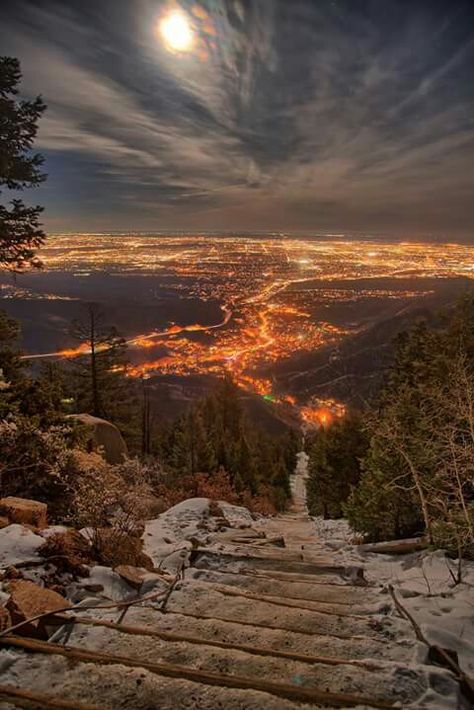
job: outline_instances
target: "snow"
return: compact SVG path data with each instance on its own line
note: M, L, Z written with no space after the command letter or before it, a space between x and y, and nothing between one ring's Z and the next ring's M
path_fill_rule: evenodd
M19 524L12 524L0 530L0 568L4 568L9 566L31 561L39 561L37 554L37 550L45 543L44 538L34 533L27 528Z
M138 596L137 590L132 587L116 572L108 567L97 565L89 569L89 576L83 579L77 586L79 590L84 589L86 592L88 587L99 585L102 587L102 591L96 592L81 600L82 605L87 606L92 599L97 602L96 596L99 596L105 599L118 602L135 598ZM142 585L140 589L140 596L146 595L162 587L164 592L168 586L159 575L152 573L144 573Z
M210 535L217 530L219 524L218 519L210 514L210 500L206 498L193 498L181 502L171 508L154 520L150 521L146 524L144 536L144 552L152 558L155 565L165 570L172 572L176 571L193 546L209 543L211 539ZM253 521L252 515L247 509L220 501L218 505L230 527L248 527Z
M230 527L235 528L240 528L249 527L254 523L254 518L249 510L243 507L232 505L223 501L219 501L218 504L222 512L224 517L228 522Z
M402 603L420 626L423 633L429 642L456 651L461 668L470 675L474 675L474 562L464 562L464 582L455 585L447 566L456 569L456 561L450 560L442 550L433 552L427 551L404 556L370 555L366 561L366 576L369 580L392 584Z
M474 672L474 561L463 562L463 582L455 585L448 566L456 573L457 561L449 559L443 550L427 551L401 555L388 555L363 552L353 542L353 534L346 520L326 520L314 518L315 539L323 546L337 552L344 564L358 564L363 566L365 578L371 583L378 585L386 592L388 585L392 585L400 601L419 625L428 642L456 651L462 670L472 676Z
M43 538L48 539L48 538L58 534L63 534L67 532L68 528L62 525L54 525L43 529L38 532Z

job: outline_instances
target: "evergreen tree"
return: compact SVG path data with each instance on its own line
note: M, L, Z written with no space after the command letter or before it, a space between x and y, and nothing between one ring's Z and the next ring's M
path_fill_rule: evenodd
M71 332L85 352L71 359L72 394L75 398L77 411L86 412L94 416L107 419L117 425L128 441L132 441L136 447L140 429L137 394L135 384L127 375L126 344L115 328L106 323L103 314L96 304L89 304L82 319L74 321Z
M192 407L188 413L178 418L173 424L162 426L156 443L162 460L168 470L184 477L201 473L216 474L219 470L225 471L234 490L241 494L257 496L262 488L273 490L272 499L276 508L283 510L290 496L289 475L294 469L294 450L296 445L292 436L275 439L263 433L248 421L242 406L240 389L227 376L210 395Z
M361 417L355 413L349 413L346 417L325 428L321 428L316 435L309 452L309 477L307 485L307 493L308 507L311 514L324 516L326 518L338 518L342 516L342 505L348 499L352 487L359 483L360 473L360 460L367 450L367 439Z
M371 418L369 451L363 462L363 473L359 485L352 493L346 506L346 511L352 526L374 540L405 536L425 532L430 542L443 545L459 554L463 550L474 555L474 477L473 473L474 443L474 298L466 295L444 320L444 327L429 329L422 323L397 338L394 363L387 373L378 410Z
M39 185L46 177L41 171L43 160L41 155L31 152L37 132L37 122L46 108L40 96L31 101L17 101L18 87L22 77L18 60L10 57L0 57L0 188L5 187L9 190L21 190ZM10 208L0 204L0 267L18 271L28 264L38 265L34 251L44 243L45 235L40 226L39 217L42 211L41 207L26 207L21 199L13 199Z

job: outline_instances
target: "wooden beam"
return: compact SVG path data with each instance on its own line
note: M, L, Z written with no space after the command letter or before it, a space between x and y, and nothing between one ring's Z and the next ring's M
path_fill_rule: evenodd
M306 584L311 586L334 587L349 589L353 587L361 588L361 585L354 585L348 582L337 582L319 581L315 579L308 579L308 575L299 575L306 579L296 579L299 573L293 573L273 571L273 574L269 573L259 572L251 568L243 569L242 568L238 571L232 571L219 567L199 567L194 568L201 571L217 572L221 574L238 575L253 577L259 579L272 580L294 584Z
M104 706L93 705L71 700L65 700L8 685L0 685L0 700L10 701L17 707L23 708L26 710L105 710Z
M341 612L330 611L326 609L320 609L313 607L309 607L303 604L293 603L289 604L284 601L279 600L266 595L261 595L245 591L239 591L232 589L222 587L211 582L207 584L213 585L213 590L225 596L238 597L244 598L253 601L257 601L291 609L295 609L309 611L313 613L353 619L363 620L367 621L369 617L366 615L359 615L349 614L345 611ZM306 600L294 600L297 602ZM325 603L329 605L330 601Z
M282 565L293 569L285 570L294 573L308 575L314 575L333 574L341 577L346 573L347 567L341 565L321 564L299 560L297 557L287 558L281 556L281 554L272 556L268 555L263 555L233 554L229 552L214 550L206 548L198 548L192 551L190 558L190 562L191 566L196 566L200 559L207 556L216 556L230 561L243 562L258 562L262 569L271 569L274 571L286 571L284 570L275 570L275 563L279 563Z
M279 658L304 663L336 666L341 665L348 665L362 667L369 671L378 672L381 667L380 663L373 662L366 660L348 659L333 657L308 655L273 649L240 644L195 637L139 626L124 625L120 623L79 616L68 619L68 623L108 628L126 634L156 638L168 642L182 642L194 645L204 645L229 650L234 650L259 656ZM64 623L64 617L60 620Z
M193 618L200 620L212 620L225 622L243 626L249 626L257 628L295 633L313 637L335 638L341 640L363 640L386 645L387 641L386 638L369 637L362 635L339 634L324 632L323 633L311 631L304 629L299 629L262 623L253 621L246 621L239 619L235 619L216 616L199 614L178 610L169 609L166 613L181 616Z
M43 653L49 655L60 655L73 662L95 663L99 665L121 665L133 668L142 668L158 675L217 687L259 691L298 702L313 704L324 704L334 707L349 707L364 705L374 708L386 709L395 707L391 701L342 693L334 693L313 688L297 686L254 678L227 674L222 674L166 663L157 663L115 655L80 649L32 639L8 636L0 640L1 646L11 646L30 652Z
M195 568L199 573L206 572L216 574L252 577L266 579L271 579L274 581L280 581L284 582L286 580L279 580L279 578L255 575L239 572L233 572L216 569L211 569ZM301 596L290 596L286 593L283 598L294 601L304 601L331 605L331 602L326 599L316 598L312 598ZM199 576L191 578L201 582L208 584L219 584L217 583ZM338 601L333 603L340 606L353 606L354 602L353 601L349 602ZM311 582L300 582L297 580L288 580L289 582L305 584L311 585ZM246 589L248 588L237 585L240 588ZM347 586L345 585L336 585L339 586Z

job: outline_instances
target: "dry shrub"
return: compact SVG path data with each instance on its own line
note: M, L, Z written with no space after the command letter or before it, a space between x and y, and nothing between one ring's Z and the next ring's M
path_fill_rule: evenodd
M273 502L269 491L263 486L258 495L253 495L248 491L244 491L241 495L240 505L242 505L252 512L266 516L271 516L276 515L277 510Z
M197 493L198 497L204 497L213 500L222 500L232 504L239 504L240 500L240 496L236 491L231 482L229 474L220 468L216 473L211 475L207 474L198 474L195 476Z
M152 489L141 466L138 462L131 461L115 466L108 465L94 453L76 457L76 462L82 471L70 483L72 493L71 520L76 526L85 528L90 544L94 559L103 564L111 566L126 564L150 568L154 565L142 551L142 543L140 538L144 530L144 521L148 516ZM156 504L156 500L153 495L151 503Z
M77 530L68 530L64 532L49 536L45 542L39 550L39 554L55 565L59 571L75 574L80 574L84 571L83 566L92 562L92 554L91 547L86 539Z
M187 476L179 479L179 485L174 485L162 483L158 485L156 492L169 508L184 500L194 497L201 497L208 498L212 501L223 501L235 505L242 505L252 512L264 515L276 515L277 507L272 499L272 491L269 487L261 486L259 493L254 496L248 489L238 493L233 485L229 474L222 468L213 474L200 473L193 476Z
M124 529L115 526L107 528L98 528L93 531L91 539L91 547L94 556L99 563L110 567L115 567L119 565L128 565L153 570L154 566L153 561L143 551L143 541L137 537L132 535Z

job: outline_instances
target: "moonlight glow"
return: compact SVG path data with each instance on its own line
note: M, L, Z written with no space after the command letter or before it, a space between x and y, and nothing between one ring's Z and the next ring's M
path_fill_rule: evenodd
M191 50L194 43L194 34L189 20L185 13L177 10L169 12L161 21L159 27L160 32L165 42L169 49L179 52L187 52Z

